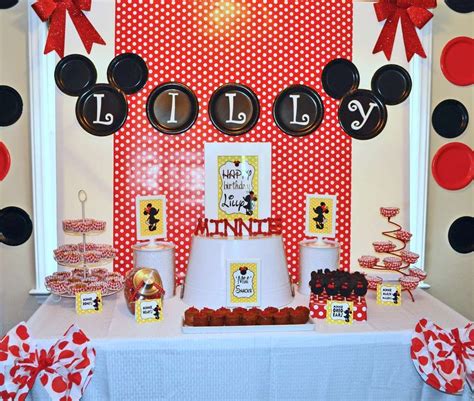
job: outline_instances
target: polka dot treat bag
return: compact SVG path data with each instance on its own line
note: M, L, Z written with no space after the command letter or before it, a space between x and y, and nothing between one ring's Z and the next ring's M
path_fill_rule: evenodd
M141 2L116 0L115 54L136 53L145 60L149 70L148 82L139 93L127 96L129 111L127 122L114 137L114 246L119 252L114 269L123 274L134 265L131 245L135 244L134 208L136 195L163 194L167 199L168 240L177 244L176 256L177 282L182 282L189 254L191 237L199 217L204 217L204 144L210 142L270 142L272 146L272 216L284 218L283 230L291 277L296 281L298 265L298 243L304 238L305 220L305 194L310 193L336 194L338 198L338 228L336 238L341 244L341 267L349 269L351 188L351 138L344 134L338 123L338 101L327 96L321 85L322 68L335 58L352 58L352 0L303 0L193 1L189 0ZM199 113L192 127L184 133L172 135L157 131L146 117L147 99L156 87L173 81L190 88L198 99ZM259 119L250 131L238 136L225 135L214 127L208 113L210 97L220 86L233 83L245 85L257 95L260 106ZM306 85L320 94L324 108L324 117L316 132L296 138L286 134L275 124L272 113L273 104L279 93L291 85Z

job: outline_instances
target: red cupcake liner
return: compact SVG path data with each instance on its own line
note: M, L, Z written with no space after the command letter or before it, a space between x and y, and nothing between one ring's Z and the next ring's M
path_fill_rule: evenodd
M400 209L396 207L381 207L380 210L381 215L388 218L389 217L393 217L397 215L399 213Z
M393 242L389 241L376 241L378 242L373 242L373 246L375 251L379 253L385 253L394 251L396 249L396 245Z
M383 263L385 268L388 269L397 269L401 267L402 265L402 259L395 257L391 256L393 257L387 257L383 259Z
M379 261L380 259L376 257L367 255L363 255L365 256L361 256L358 260L360 266L366 268L371 268L375 266Z

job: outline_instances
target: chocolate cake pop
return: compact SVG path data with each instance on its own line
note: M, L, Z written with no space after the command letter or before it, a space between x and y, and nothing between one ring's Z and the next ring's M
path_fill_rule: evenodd
M340 294L346 299L351 295L354 287L353 284L352 279L351 281L350 277L344 277L341 282L340 289Z
M311 281L309 283L312 292L313 292L316 296L317 301L319 299L319 295L324 291L324 278L323 274L319 273L317 273L313 271L311 275L312 277Z
M337 279L332 275L333 276L329 277L327 282L325 286L326 292L332 301L334 299L332 298L338 294L340 289L340 285Z
M360 298L366 295L368 288L368 282L364 275L363 276L358 278L355 284L354 291L354 292L358 297L359 302L360 302Z

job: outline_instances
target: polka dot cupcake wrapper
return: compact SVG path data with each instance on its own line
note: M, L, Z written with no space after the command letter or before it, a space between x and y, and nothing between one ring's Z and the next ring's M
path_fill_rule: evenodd
M380 210L381 215L387 218L397 216L400 210L401 209L394 207L381 207Z
M368 282L368 288L372 290L376 290L378 284L382 284L383 280L381 277L377 276L371 276L367 275L366 278Z
M412 276L419 278L421 280L422 280L426 279L427 275L428 274L424 271L420 269L416 268L411 268L407 270L411 277Z
M361 267L370 268L374 267L379 261L380 259L376 257L370 256L363 256L358 259L359 264Z
M419 255L415 253L408 251L402 251L400 254L400 256L403 261L403 262L411 264L416 263L419 257Z
M399 280L401 284L402 288L412 290L416 289L418 285L420 280L418 277L410 276L403 276L405 277L401 277Z
M106 222L93 219L80 219L76 220L63 220L63 230L66 232L81 233L98 232L104 231L106 227Z
M123 282L118 280L112 280L107 282L107 289L111 291L118 291L122 289L123 287Z
M383 263L385 268L390 269L397 269L401 267L402 265L402 261L400 258L396 257L388 257L383 259Z
M412 234L404 230L400 230L395 233L396 238L402 241L404 241L406 242L410 240L412 236Z
M396 245L390 241L382 241L378 242L374 242L373 245L375 251L379 253L382 253L391 252L396 249Z

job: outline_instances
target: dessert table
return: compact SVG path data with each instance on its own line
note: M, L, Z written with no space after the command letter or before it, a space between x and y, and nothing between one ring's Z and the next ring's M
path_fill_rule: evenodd
M104 298L103 313L92 315L76 315L72 299L57 300L52 295L29 320L30 331L43 347L48 347L73 323L77 324L90 339L97 352L95 373L83 397L83 401L128 400L194 400L221 400L258 401L273 400L369 401L470 400L471 395L467 386L462 397L450 396L435 390L422 381L412 363L409 350L412 331L420 318L430 319L445 328L462 327L468 322L465 318L422 290L416 290L414 304L404 295L401 307L377 306L374 292L367 293L368 321L363 323L356 322L351 326L332 325L322 321L316 321L314 331L269 333L183 334L181 330L181 317L187 307L178 296L164 301L164 322L153 324L137 324L127 309L122 293ZM36 383L28 398L32 400L49 400L41 385ZM308 304L308 298L297 294L292 305Z

